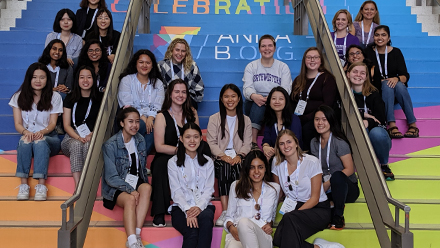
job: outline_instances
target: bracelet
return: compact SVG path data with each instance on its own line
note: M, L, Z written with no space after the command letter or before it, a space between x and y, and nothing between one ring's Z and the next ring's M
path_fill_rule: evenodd
M27 131L26 127L21 133L23 135L24 135L24 131Z

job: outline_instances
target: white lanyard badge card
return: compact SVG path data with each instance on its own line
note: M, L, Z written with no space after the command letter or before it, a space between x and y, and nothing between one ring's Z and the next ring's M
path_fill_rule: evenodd
M84 138L91 133L91 132L85 122L88 117L89 116L92 104L92 100L90 99L86 114L83 121L82 120L82 124L79 126L76 125L75 115L77 106L77 101L74 105L72 111L72 120L76 130L81 137L82 138Z
M295 109L294 114L299 116L303 115L304 112L307 104L308 98L309 100L309 95L312 88L316 82L321 73L319 72L318 72L314 79L314 80L308 89L307 92L306 100L305 101L301 99L302 95L302 91L299 96L299 101Z
M383 79L387 79L388 77L388 72L387 65L388 65L387 61L388 55L388 50L386 45L385 52L385 58L384 65L385 75L383 72L382 66L380 61L379 54L376 47L375 51L376 57L377 60L380 73Z
M296 173L296 178L294 182L296 191L296 195L295 199L291 199L286 193L286 197L279 211L280 214L284 215L284 214L292 211L295 210L297 204L298 196L299 180L299 176L300 164L302 163L298 159ZM287 163L286 161L285 166L285 173L289 179L290 182L290 175L288 174ZM290 186L289 189L287 190L290 190Z

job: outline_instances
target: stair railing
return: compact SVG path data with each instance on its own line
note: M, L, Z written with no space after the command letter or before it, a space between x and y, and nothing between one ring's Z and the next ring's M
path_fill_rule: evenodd
M342 125L350 142L352 149L354 162L374 226L381 248L413 248L413 234L409 230L409 217L410 207L392 198L383 176L374 151L358 110L357 105L355 101L331 37L330 31L321 7L319 0L295 0L292 3L295 13L295 23L298 23L300 27L304 27L304 15L300 16L302 12L297 10L305 7L310 24L315 37L317 47L322 50L328 69L332 72L336 79L339 93L341 97L342 121ZM404 226L399 225L399 216L400 210L404 210ZM394 221L388 204L392 204L395 208L395 217ZM388 228L391 232L391 241L387 232Z
M94 129L87 156L78 186L72 197L71 197L61 205L62 213L62 220L61 227L58 232L58 248L72 248L83 247L87 233L91 217L102 172L103 164L103 160L101 148L103 144L111 135L116 112L118 105L117 98L117 94L119 82L118 78L127 65L132 54L133 44L141 11L148 12L151 4L151 0L132 0L129 5L115 57L114 63L110 73L108 82Z

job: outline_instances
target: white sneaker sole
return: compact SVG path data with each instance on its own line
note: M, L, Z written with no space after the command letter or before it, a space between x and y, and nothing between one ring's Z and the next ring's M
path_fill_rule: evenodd
M47 197L37 196L35 196L34 199L34 201L46 201L47 199Z
M25 200L29 200L29 195L25 196L17 196L17 200L21 201Z

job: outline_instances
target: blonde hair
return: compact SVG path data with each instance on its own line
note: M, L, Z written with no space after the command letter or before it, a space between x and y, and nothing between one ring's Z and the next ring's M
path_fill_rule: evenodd
M352 24L352 17L349 11L345 9L340 9L342 10L337 11L333 18L332 22L333 30L336 31L336 20L341 13L345 13L347 17L348 22L347 26L348 28L348 32L352 31L351 30Z
M186 54L184 59L182 63L183 65L184 71L189 72L190 69L193 63L193 60L191 52L189 45L185 39L180 38L176 38L170 43L165 54L164 59L171 59L172 57L172 53L176 45L179 43L184 45L186 50Z
M276 161L275 165L279 165L281 162L285 160L285 157L280 150L279 146L279 142L280 138L284 135L288 135L292 137L295 142L297 146L296 149L298 157L298 159L304 157L304 151L300 148L299 143L299 141L295 134L291 130L287 129L280 131L279 133L276 140L275 147L275 157Z
M363 84L362 91L362 95L367 96L368 96L375 91L377 91L377 88L371 84L370 78L369 75L368 67L365 63L361 62L356 62L352 64L351 64L347 71L347 77L349 80L348 75L356 66L361 66L365 67L366 71L366 78ZM352 87L352 83L349 79L350 86Z
M361 6L357 15L356 16L354 21L358 21L359 22L363 20L363 16L362 11L365 6L365 5L370 3L374 5L376 9L376 14L373 18L373 22L379 25L380 25L380 20L379 11L377 7L377 4L373 1L365 1Z

